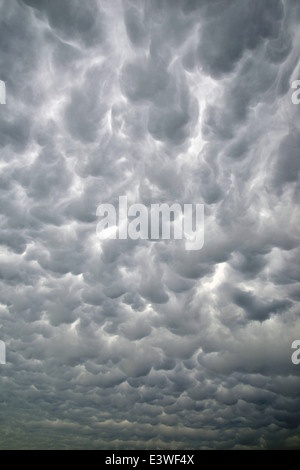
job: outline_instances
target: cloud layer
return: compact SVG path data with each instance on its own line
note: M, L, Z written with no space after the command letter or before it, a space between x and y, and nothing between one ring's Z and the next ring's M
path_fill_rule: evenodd
M291 362L291 342L300 338L299 201L300 106L292 105L292 81L300 78L300 6L297 0L72 0L1 0L0 57L0 79L6 82L7 104L0 107L0 224L0 339L7 344L7 364L0 369L1 392L0 448L125 449L260 449L300 448L300 369ZM187 252L180 242L116 240L98 241L96 209L102 203L116 204L123 194L133 203L205 203L205 247L199 252Z

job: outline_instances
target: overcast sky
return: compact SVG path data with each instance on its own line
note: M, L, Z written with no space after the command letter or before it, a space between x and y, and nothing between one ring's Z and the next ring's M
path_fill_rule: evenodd
M292 104L292 82L300 78L300 0L0 0L0 77L7 85L6 105L0 105L0 225L0 339L7 344L7 365L0 365L0 449L245 449L300 448L300 367L291 362L291 343L300 337L299 201L300 106ZM125 194L131 203L205 203L205 244L201 251L187 252L179 241L97 240L97 207L102 203L115 203Z

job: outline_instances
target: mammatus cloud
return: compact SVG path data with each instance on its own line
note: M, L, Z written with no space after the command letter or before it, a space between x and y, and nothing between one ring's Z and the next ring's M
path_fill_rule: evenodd
M6 85L6 104L0 106L0 187L1 221L0 244L0 340L6 344L6 365L1 365L1 407L0 448L125 449L295 449L300 447L300 366L292 362L292 343L300 338L299 303L299 181L300 107L292 101L297 89L292 86L300 77L299 1L293 0L86 0L1 0L0 78ZM188 252L179 241L131 240L99 240L96 233L99 204L118 204L119 196L127 196L129 204L205 204L205 241L203 250Z

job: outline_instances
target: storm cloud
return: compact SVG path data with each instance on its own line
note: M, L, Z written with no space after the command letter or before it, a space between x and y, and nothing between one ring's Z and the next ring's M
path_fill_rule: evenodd
M294 0L0 0L0 79L6 84L6 103L0 106L0 340L6 344L6 365L0 365L0 449L300 449L300 367L291 363L292 342L300 338L299 302L300 298L299 174L300 106L292 104L292 83L300 78L300 4ZM99 240L96 234L98 205L106 203L117 205L119 196L127 196L129 203L205 204L205 241L203 249L189 253L179 241L127 240Z

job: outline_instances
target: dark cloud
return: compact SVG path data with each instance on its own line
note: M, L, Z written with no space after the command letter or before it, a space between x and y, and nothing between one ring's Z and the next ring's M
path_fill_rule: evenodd
M0 107L0 253L0 340L6 343L7 364L1 366L1 449L295 449L299 448L299 368L291 362L291 343L300 336L299 313L299 106L292 105L292 82L299 79L299 2L295 0L101 0L5 0L0 3L1 80L6 82L7 104ZM205 244L201 251L187 252L180 241L130 240L97 240L97 208L102 202L117 205L121 195L127 195L130 204L205 203Z
M234 68L243 57L246 52L256 49L264 40L276 38L280 29L280 25L284 15L284 6L282 0L267 0L261 3L259 0L249 1L245 0L241 2L237 1L229 1L221 6L220 2L217 9L214 4L214 15L203 25L200 35L198 54L200 66L213 76L219 77L223 74L232 72Z
M24 4L33 8L40 18L47 22L62 39L78 41L86 47L96 46L101 40L103 34L101 20L100 7L95 0L87 0L84 6L81 1L73 0L65 0L63 6L59 0L30 0L24 0Z
M271 314L279 313L285 310L291 306L291 302L278 300L279 301L263 301L256 298L251 292L247 292L236 289L233 293L233 302L245 311L248 317L253 320L263 321L269 318Z

